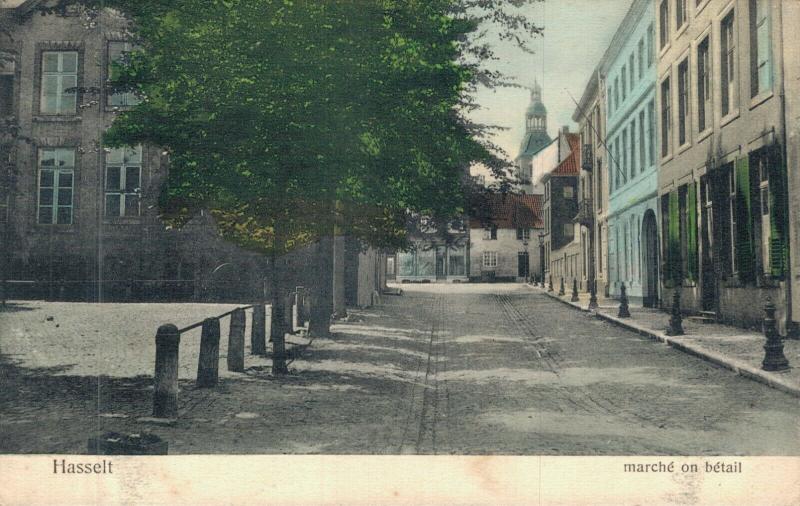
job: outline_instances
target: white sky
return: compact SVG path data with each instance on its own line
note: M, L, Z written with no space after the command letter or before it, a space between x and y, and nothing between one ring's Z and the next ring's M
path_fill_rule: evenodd
M510 43L496 45L495 50L502 59L491 66L516 78L519 84L530 86L536 78L543 87L543 101L548 110L548 132L553 138L561 127L568 124L572 132L576 129L571 119L576 107L569 94L579 101L590 76L609 44L616 30L630 7L632 0L546 0L541 3L527 7L537 25L545 26L544 36L533 41L532 45L537 54L528 54ZM493 90L480 89L475 97L481 109L471 114L473 121L510 128L494 135L494 142L507 151L512 159L517 155L524 131L524 113L529 103L530 93L527 89L502 88Z

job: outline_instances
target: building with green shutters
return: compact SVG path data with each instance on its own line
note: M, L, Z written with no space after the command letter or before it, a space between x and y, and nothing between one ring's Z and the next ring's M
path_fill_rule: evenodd
M703 314L704 319L746 326L759 326L764 316L764 305L768 297L777 305L780 331L785 332L791 318L789 275L788 206L785 132L782 101L783 74L782 13L785 3L774 0L660 0L655 3L658 74L656 92L659 150L658 196L663 237L662 243L664 304L668 305L675 290L680 292L683 311Z

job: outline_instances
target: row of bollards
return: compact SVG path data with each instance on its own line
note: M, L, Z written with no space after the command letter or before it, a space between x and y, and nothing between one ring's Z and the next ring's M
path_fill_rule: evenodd
M180 331L174 324L166 324L159 327L156 336L156 354L154 380L153 417L172 419L177 417L178 378ZM204 319L202 326L196 384L198 388L211 388L217 386L219 378L220 317ZM227 365L229 371L242 373L245 369L245 348L244 344L246 323L245 309L237 308L230 313ZM266 334L267 328L266 309L263 304L253 306L251 334L251 354L266 355ZM273 372L282 373L286 372L284 339L273 339Z

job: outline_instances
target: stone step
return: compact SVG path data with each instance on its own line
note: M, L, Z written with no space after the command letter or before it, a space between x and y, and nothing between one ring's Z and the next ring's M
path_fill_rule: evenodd
M710 324L717 322L715 317L702 316L688 316L687 320L695 323Z

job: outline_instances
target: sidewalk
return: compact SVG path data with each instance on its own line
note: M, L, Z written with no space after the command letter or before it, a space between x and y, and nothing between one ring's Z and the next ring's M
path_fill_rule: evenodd
M655 340L733 371L742 376L757 381L800 398L800 345L800 341L789 339L784 340L784 353L790 364L790 369L778 372L768 372L761 369L761 365L764 355L765 336L761 333L750 330L726 325L697 323L683 318L684 336L667 336L665 331L668 327L670 313L660 310L631 305L629 309L631 318L617 318L619 303L616 299L608 299L598 296L598 309L593 311L598 317ZM570 290L563 296L557 296L558 289L550 293L541 287L530 287L553 298L583 311L588 311L589 293L579 293L579 302L571 302Z

